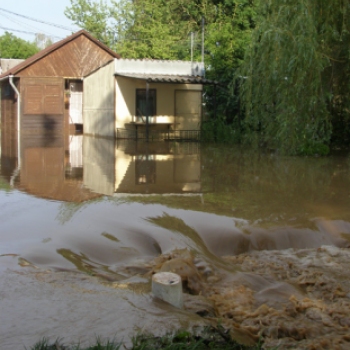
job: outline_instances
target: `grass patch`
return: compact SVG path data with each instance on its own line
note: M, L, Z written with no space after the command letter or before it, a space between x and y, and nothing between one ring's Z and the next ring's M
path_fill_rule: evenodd
M242 345L231 339L228 332L219 326L220 327L209 327L199 334L197 335L191 333L187 331L180 331L173 335L166 335L161 337L157 337L150 335L138 335L133 339L131 347L125 347L122 343L108 341L104 343L97 339L96 344L88 347L82 347L79 345L65 345L58 340L51 344L46 338L40 341L30 348L30 350L117 350L121 349L134 350L155 350L159 349L168 350L211 350L215 349L219 350L258 350L262 349L262 344L258 344L251 346Z
M86 347L82 347L78 344L79 345L65 345L57 339L54 343L50 343L47 339L44 338L44 339L38 342L33 346L29 349L32 350L119 350L121 347L121 343L106 341L107 342L102 342L98 339L96 340L96 344Z
M179 332L174 335L170 335L161 337L148 336L142 335L134 338L132 350L155 350L159 349L170 350L208 350L212 349L223 350L257 350L261 349L261 345L259 344L252 346L248 346L242 345L232 340L228 333L221 328L222 327L216 328L210 327L199 335L195 335L185 331Z

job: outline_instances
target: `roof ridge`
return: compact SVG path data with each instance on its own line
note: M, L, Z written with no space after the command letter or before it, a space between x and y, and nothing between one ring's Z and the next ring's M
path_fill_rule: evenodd
M5 78L11 75L15 75L32 64L43 58L58 49L77 38L81 35L85 36L91 40L100 47L111 54L115 58L119 59L120 55L113 51L107 46L91 35L87 30L81 29L80 31L76 32L69 36L55 43L40 51L34 55L26 59L24 62L20 63L14 67L0 75L0 79Z

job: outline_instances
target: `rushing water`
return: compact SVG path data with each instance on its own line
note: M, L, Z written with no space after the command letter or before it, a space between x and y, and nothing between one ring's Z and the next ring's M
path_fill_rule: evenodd
M14 142L2 142L0 189L0 313L2 317L0 328L1 349L15 349L31 345L42 337L61 338L68 342L89 343L97 336L127 340L138 331L159 334L181 327L190 328L220 321L232 331L232 336L246 343L254 342L261 336L265 338L266 347L279 345L283 348L349 349L350 307L349 259L350 231L350 159L347 154L336 154L323 158L304 158L282 157L272 153L259 153L236 147L204 146L194 143L150 142L119 142L76 135L66 140L28 136L21 141L19 153ZM150 276L157 271L175 271L183 277L185 296L185 310L178 310L152 298L150 291Z

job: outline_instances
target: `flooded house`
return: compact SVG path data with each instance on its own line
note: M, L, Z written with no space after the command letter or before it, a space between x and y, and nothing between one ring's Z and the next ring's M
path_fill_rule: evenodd
M197 62L121 59L118 55L85 31L81 30L7 70L0 76L1 92L1 171L12 185L36 196L65 201L83 201L100 194L133 193L200 193L200 162L197 148L185 154L175 152L171 144L146 145L142 143L129 145L123 152L115 143L115 139L141 139L148 138L167 139L181 137L180 132L186 132L187 138L198 139L202 113L202 85L208 82L204 76L204 63ZM113 140L98 141L91 138L73 137L74 132L82 130L87 135L99 136ZM73 191L83 184L84 190Z
M14 133L41 133L48 132L62 135L73 129L81 128L83 123L82 111L84 83L83 78L98 68L120 56L111 50L84 30L82 30L50 46L8 70L0 75L1 91L1 123L4 138Z
M93 37L87 32L82 30L50 46L0 75L1 91L1 123L6 135L13 133L46 132L63 134L78 130L90 135L115 138L184 139L198 139L202 116L202 99L203 85L213 83L205 78L204 62L180 61L121 59L119 55Z
M198 139L202 116L202 95L203 85L212 83L204 77L204 66L203 62L153 60L116 59L93 72L84 78L84 133L92 135L124 139Z

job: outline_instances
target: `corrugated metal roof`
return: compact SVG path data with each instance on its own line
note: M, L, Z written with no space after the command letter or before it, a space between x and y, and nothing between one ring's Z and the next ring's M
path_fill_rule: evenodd
M30 57L23 62L17 65L4 73L4 74L0 75L0 79L6 77L10 75L15 75L32 64L36 62L49 54L54 51L60 48L66 44L72 41L81 35L84 35L92 41L101 48L106 51L114 57L119 59L120 55L111 50L111 49L101 42L99 41L86 31L85 30L81 30L62 40L57 42L42 50L36 54Z
M146 74L119 73L115 73L115 76L119 76L133 79L137 79L144 80L150 83L159 83L182 84L218 84L218 82L206 79L202 77L198 76L191 76L169 75Z
M122 58L115 61L115 73L124 74L139 74L166 75L189 76L199 76L204 77L204 73L205 69L203 62L178 60L155 60L135 59L131 60Z

